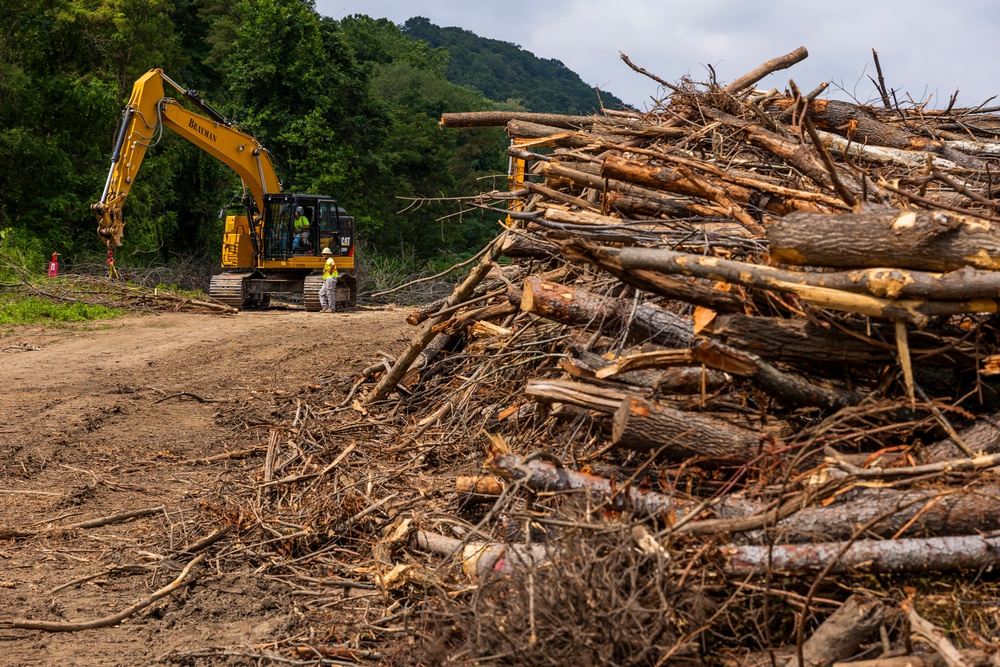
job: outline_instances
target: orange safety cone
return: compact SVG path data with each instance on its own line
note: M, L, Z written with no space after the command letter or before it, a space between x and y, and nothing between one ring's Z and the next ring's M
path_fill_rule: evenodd
M49 263L47 273L48 277L57 277L58 273L58 258L57 260L58 253L54 252Z

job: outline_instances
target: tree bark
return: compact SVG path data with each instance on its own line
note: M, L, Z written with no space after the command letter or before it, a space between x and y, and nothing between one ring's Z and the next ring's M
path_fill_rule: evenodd
M627 511L648 517L665 517L672 519L675 512L689 512L698 505L691 501L682 501L673 497L650 491L644 491L611 479L577 472L559 465L535 459L526 460L510 454L501 454L493 457L487 465L514 480L521 481L536 492L561 492L586 491L598 497L616 511Z
M606 328L616 332L626 330L631 340L648 341L675 347L688 347L693 337L693 323L690 317L683 316L646 304L633 307L633 303L612 297L601 297L587 291L544 281L535 275L525 281L520 306L522 310L536 314L548 319L594 330Z
M618 250L585 242L577 239L560 243L559 247L563 257L574 262L585 262L597 266L627 284L651 293L707 307L720 312L742 312L746 306L745 301L736 294L693 282L681 281L665 277L656 272L639 269L627 270L621 263Z
M895 348L885 345L876 345L873 341L894 339L892 324L873 322L870 331L860 328L853 335L835 329L819 326L807 320L747 316L739 314L720 315L711 325L710 337L734 348L754 353L766 360L790 364L797 368L825 372L840 369L844 366L867 367L895 360ZM910 346L912 355L924 355L923 365L941 365L960 370L974 369L977 364L974 347L956 345L953 338L928 331L910 331ZM953 346L941 355L927 355L928 350L939 350L949 345Z
M725 86L726 93L735 94L754 85L769 74L788 68L808 57L808 51L803 45L786 54L769 60Z
M835 272L806 272L789 270L664 249L643 248L605 249L601 252L617 259L623 269L652 271L670 274L678 274L738 284L745 286L795 292L795 286L820 287L893 299L962 300L977 299L989 299L1000 297L1000 272L978 270L967 267L941 274L893 268L874 268Z
M645 452L662 450L661 455L673 459L683 459L695 456L726 458L741 462L752 459L760 451L761 435L757 432L732 425L717 419L679 410L661 403L634 396L626 396L613 416L612 443L619 447Z
M808 575L825 569L831 561L836 561L828 572L837 574L855 571L873 573L973 570L996 565L1000 558L1000 538L987 538L976 536L953 536L920 539L914 538L891 540L859 540L848 546L842 542L831 542L796 545L754 546L725 546L720 551L727 559L724 569L727 575L738 578L763 573L769 570L793 575L802 574Z
M852 595L843 605L827 618L802 645L802 660L808 667L827 667L837 660L847 658L854 654L863 641L877 631L884 618L884 604L875 598ZM800 663L796 655L785 663L785 667L799 667Z
M990 222L939 211L902 211L889 209L867 213L823 214L793 213L777 221L768 228L767 237L770 244L772 262L780 264L799 264L850 268L887 266L928 271L955 271L969 266L989 271L1000 270L1000 235Z
M986 164L980 160L948 147L945 142L909 132L899 125L884 123L868 110L860 106L839 100L811 100L808 105L808 115L817 128L840 135L857 144L879 146L932 153L969 169L984 169ZM764 110L784 111L796 102L791 98L777 98L768 102Z
M605 158L600 175L606 178L637 185L647 189L668 191L678 194L717 201L705 188L703 183L682 174L676 166L655 165L646 162L632 161L613 155L609 155ZM816 206L810 202L799 202L775 196L768 199L763 208L774 215L785 215L800 208L812 211L816 211ZM742 205L748 204L751 200L753 192L748 188L719 180L717 189L728 198Z
M599 122L606 122L606 120L595 116L578 116L557 114L498 111L443 113L439 124L445 127L458 128L497 126L505 126L512 121L521 121L567 129L573 129L590 127Z
M794 405L808 405L834 409L860 403L868 395L859 392L838 390L814 384L803 377L784 372L767 363L755 354L735 349L713 341L701 340L692 349L693 359L715 369L750 378L755 385L783 400Z
M673 199L663 196L639 196L627 194L614 190L609 190L605 195L605 200L610 210L629 215L660 216L671 218L682 218L701 217L713 219L724 217L725 211L716 206L702 204L684 199ZM694 223L700 228L711 223Z
M880 517L885 517L869 529L867 535L889 538L896 536L919 536L968 535L1000 529L1000 486L994 484L953 493L943 492L937 489L904 491L892 489L861 489L843 496L835 503L825 506L804 508L766 531L782 542L830 541L850 538L858 528Z
M547 259L557 254L558 250L556 245L533 234L525 233L521 231L513 231L508 234L507 240L503 243L502 254L512 259L525 258Z

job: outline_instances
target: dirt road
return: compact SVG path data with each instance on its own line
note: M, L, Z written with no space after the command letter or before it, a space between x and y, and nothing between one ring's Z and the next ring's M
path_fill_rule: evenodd
M191 654L182 664L213 664L197 658L197 648L264 644L282 637L291 612L283 587L243 570L212 563L195 586L159 600L119 625L86 631L53 633L10 628L9 620L87 621L115 615L176 578L181 567L171 556L205 534L205 504L218 493L248 477L260 463L260 455L204 462L197 459L261 446L261 434L248 426L279 409L278 398L310 386L342 398L352 375L372 362L378 350L398 354L412 334L400 311L361 309L332 315L290 310L243 312L235 316L175 313L139 317L58 329L32 327L0 330L0 665L146 665L170 652ZM91 528L67 528L73 524L136 510L149 510L146 515Z

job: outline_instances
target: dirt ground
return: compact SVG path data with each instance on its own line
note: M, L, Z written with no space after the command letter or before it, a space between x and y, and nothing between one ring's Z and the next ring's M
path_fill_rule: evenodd
M261 436L246 424L266 419L275 396L300 391L304 385L337 383L349 389L351 376L377 359L377 350L398 355L413 333L400 310L362 308L335 315L276 309L226 316L192 313L149 315L61 328L23 327L0 331L0 665L152 665L167 655L188 654L182 665L222 664L196 655L200 649L259 647L288 636L294 610L281 583L253 575L249 566L234 559L204 563L195 584L163 598L116 626L75 632L47 632L10 628L10 620L87 621L115 615L179 576L180 565L169 556L206 535L204 504L260 467L261 455L204 462L197 459L259 447ZM93 528L65 528L71 524L136 510L150 510L146 515ZM234 656L225 664L250 664Z

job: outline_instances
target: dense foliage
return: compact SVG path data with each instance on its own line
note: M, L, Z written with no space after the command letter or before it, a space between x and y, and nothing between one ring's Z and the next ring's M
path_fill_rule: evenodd
M441 112L504 108L475 89L448 81L452 59L447 51L410 36L393 23L358 15L337 21L318 15L311 0L9 0L0 34L0 222L8 248L15 244L40 265L53 250L70 262L101 251L89 205L98 199L105 181L115 130L134 81L150 68L159 67L182 85L198 90L206 100L256 135L272 154L285 191L331 194L357 218L367 245L382 253L428 258L476 251L496 230L497 213L456 216L454 202L411 205L418 198L452 197L480 192L488 178L502 179L507 169L504 133L495 129L455 132L438 127ZM162 262L176 256L218 256L221 227L217 214L239 191L239 179L224 165L168 131L148 153L125 208L127 224L123 252L134 261ZM493 88L498 99L527 98L514 90ZM572 113L580 108L573 103L556 110Z

